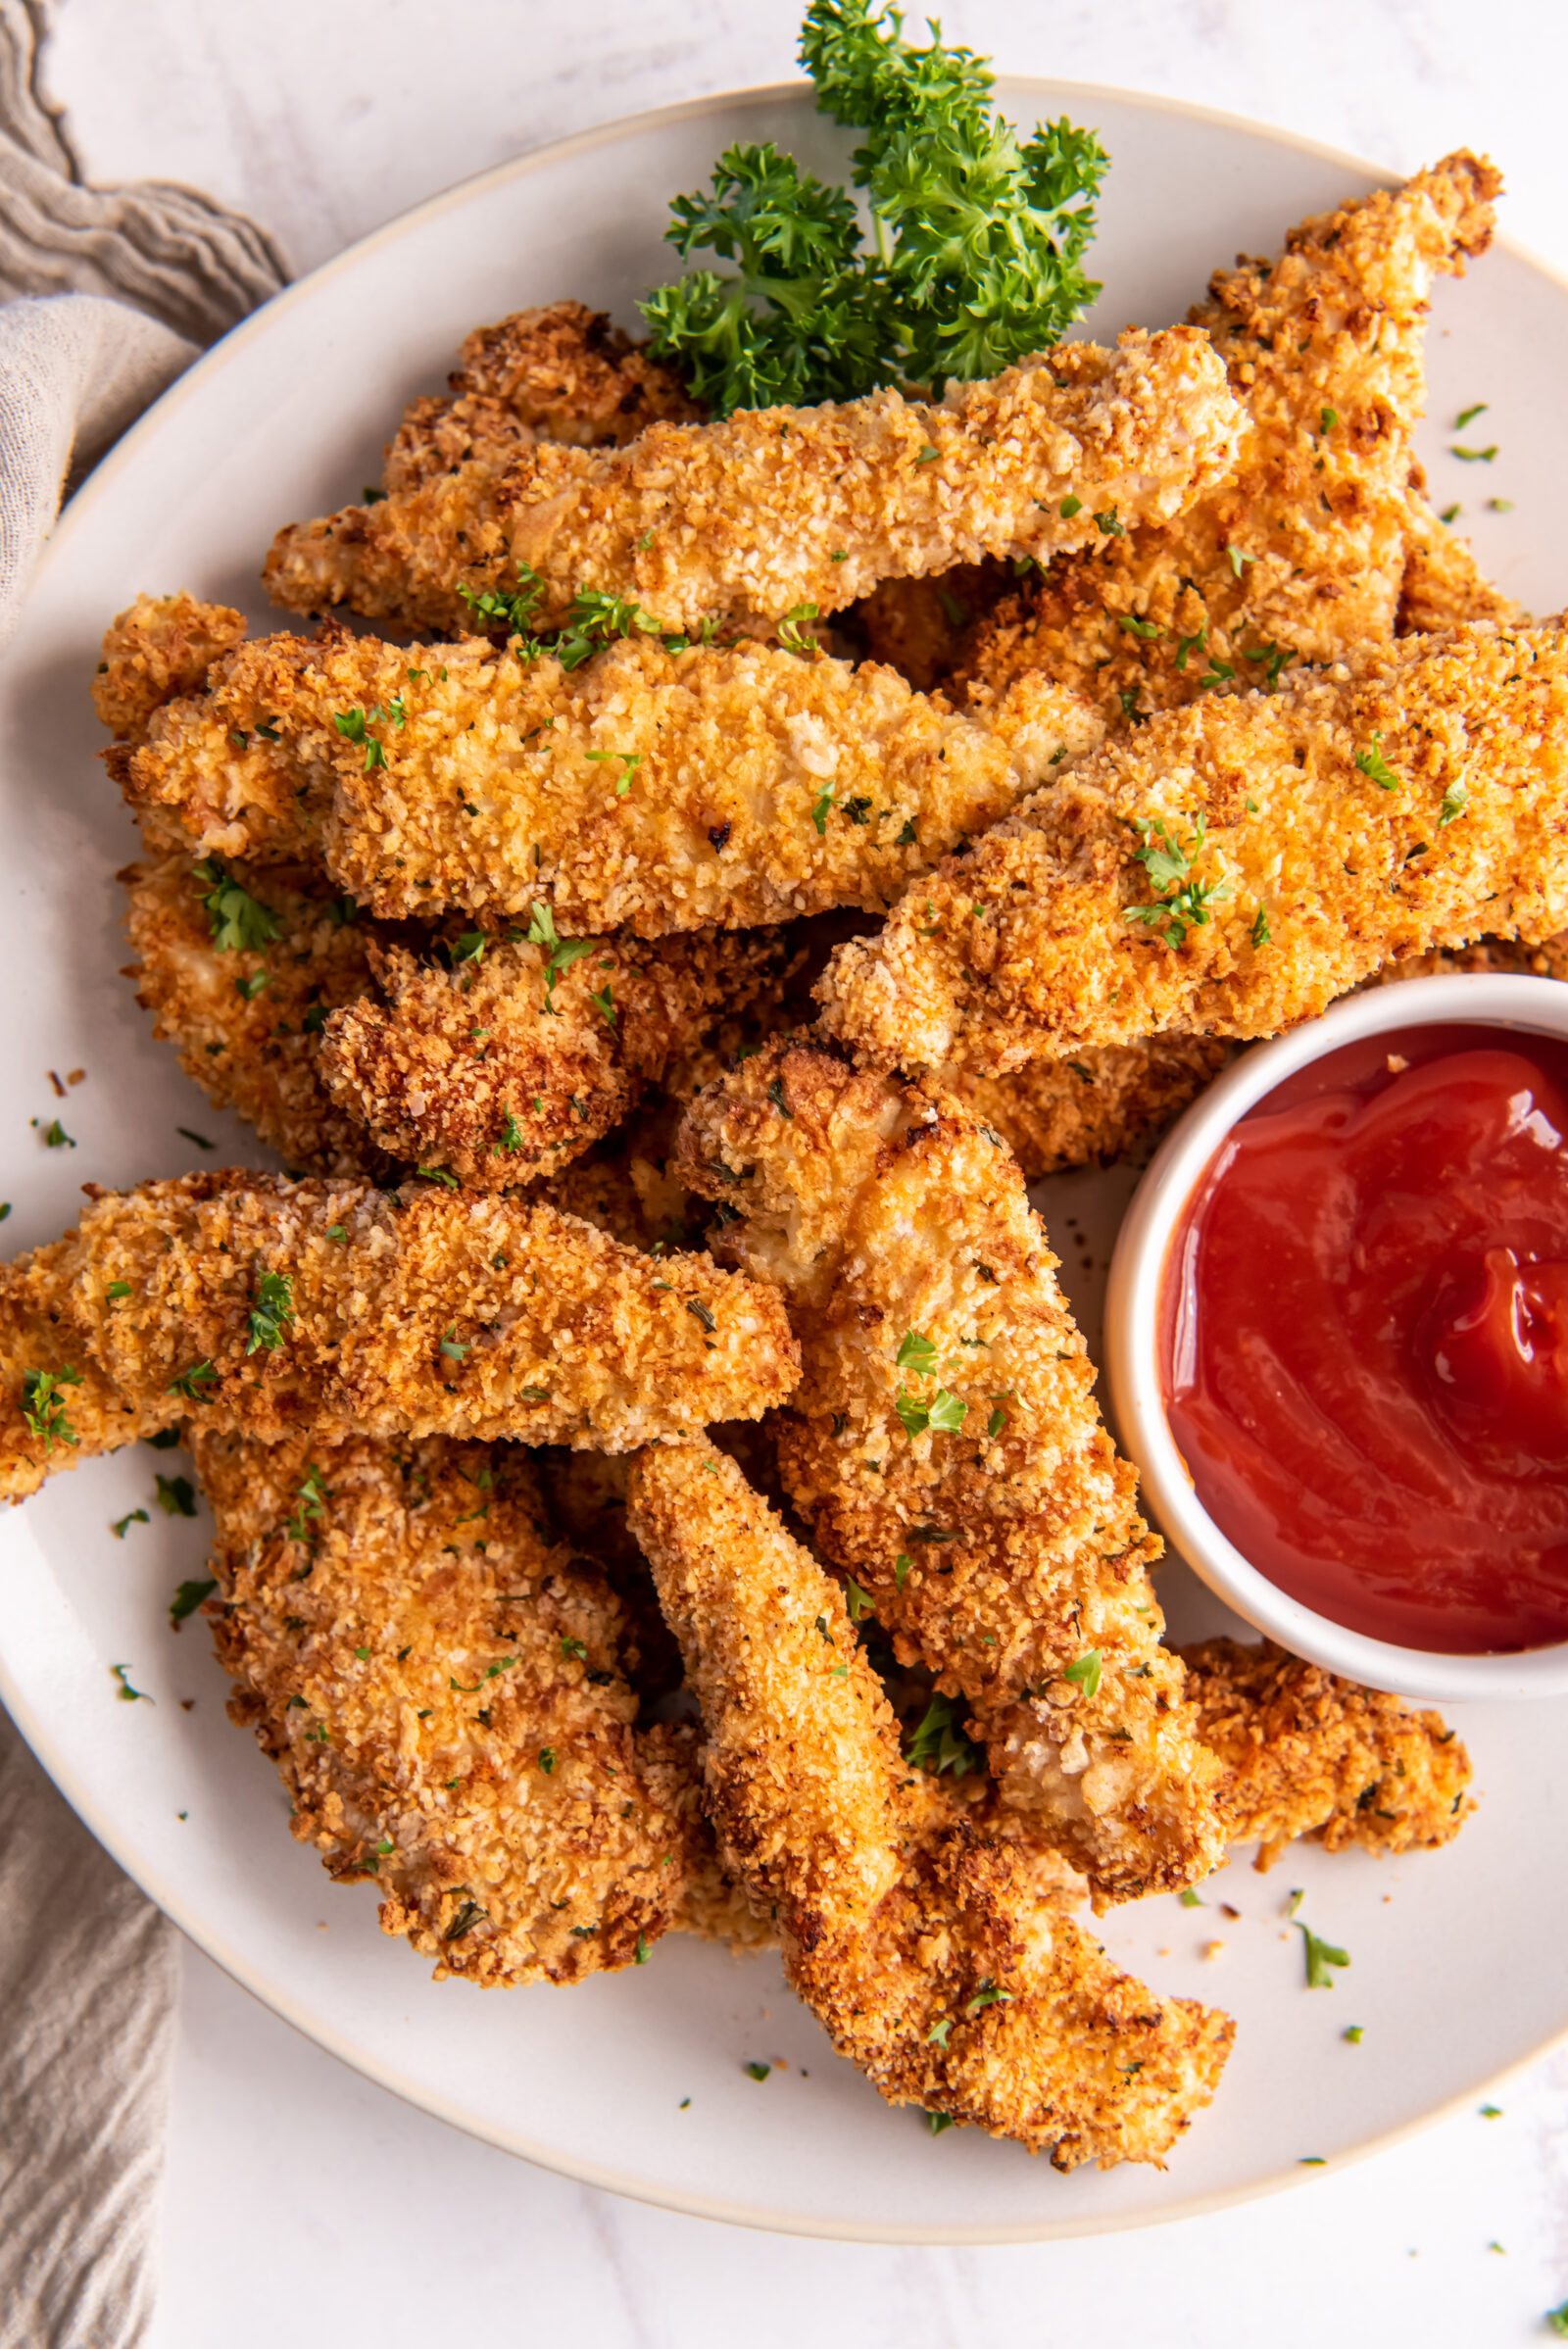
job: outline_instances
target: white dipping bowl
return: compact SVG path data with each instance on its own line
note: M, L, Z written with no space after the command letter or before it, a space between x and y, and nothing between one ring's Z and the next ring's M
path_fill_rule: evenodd
M1192 1105L1164 1141L1140 1184L1121 1228L1110 1268L1105 1312L1105 1366L1112 1418L1121 1444L1140 1470L1148 1511L1168 1542L1223 1600L1252 1626L1296 1654L1375 1688L1432 1701L1552 1696L1568 1693L1568 1642L1506 1654L1442 1653L1399 1645L1357 1633L1292 1597L1241 1552L1210 1517L1196 1492L1166 1418L1159 1346L1159 1307L1168 1251L1189 1201L1235 1123L1285 1080L1330 1052L1369 1037L1431 1024L1467 1024L1568 1039L1568 984L1532 977L1475 974L1403 981L1341 1002L1323 1016L1247 1052Z

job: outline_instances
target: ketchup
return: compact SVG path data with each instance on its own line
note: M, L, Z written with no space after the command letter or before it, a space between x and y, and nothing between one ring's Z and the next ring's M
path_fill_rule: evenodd
M1513 1651L1568 1639L1568 1046L1517 1031L1457 1024L1411 1029L1346 1047L1285 1082L1238 1124L1195 1190L1168 1252L1161 1300L1161 1355L1168 1422L1204 1508L1250 1562L1304 1604L1353 1630L1408 1646L1450 1653Z

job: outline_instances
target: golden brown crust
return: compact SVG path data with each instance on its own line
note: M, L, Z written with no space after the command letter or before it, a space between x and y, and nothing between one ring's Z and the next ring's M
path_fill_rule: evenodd
M544 1202L418 1189L388 1195L352 1180L300 1182L231 1169L92 1196L58 1308L70 1340L137 1409L276 1441L302 1427L332 1419L365 1433L563 1442L613 1450L684 1435L711 1418L756 1416L782 1398L796 1379L798 1352L776 1296L695 1255L646 1256ZM287 1313L265 1313L279 1281L288 1283ZM9 1277L25 1281L27 1258Z
M120 1391L85 1348L68 1304L80 1265L80 1237L74 1234L0 1267L0 1494L14 1502L36 1491L47 1476L159 1431L171 1416L161 1404L141 1405ZM40 1392L33 1382L45 1373L49 1384Z
M1238 1037L1267 1035L1315 1012L1387 962L1500 933L1544 940L1568 918L1568 634L1559 624L1512 632L1482 623L1446 635L1403 638L1362 664L1286 682L1276 696L1213 697L1110 743L907 894L876 939L841 947L818 989L826 1032L882 1065L958 1064L987 1074L1167 1030ZM1145 868L1162 823L1189 862L1180 886L1216 891L1177 941L1167 911L1179 892Z
M1405 558L1396 620L1397 634L1442 632L1476 620L1494 620L1508 626L1529 625L1529 613L1492 585L1481 573L1468 541L1457 536L1434 513L1419 486L1412 489L1406 533Z
M159 599L144 594L118 615L106 632L92 691L96 712L118 741L134 744L143 741L153 712L169 701L202 691L212 661L246 638L247 624L242 614L232 609L207 604L184 592Z
M321 1028L329 1010L355 1001L372 982L372 954L377 934L389 944L394 933L359 917L313 875L301 889L280 873L232 868L229 876L268 908L277 933L263 949L219 949L204 899L214 893L213 873L197 874L189 853L124 868L127 935L138 960L125 971L136 983L138 1003L154 1014L154 1037L172 1042L182 1069L218 1107L237 1110L293 1170L333 1174L381 1174L389 1165L360 1117L338 1106L320 1077Z
M136 813L206 854L270 862L320 857L339 885L382 918L426 918L451 905L497 920L550 905L563 937L624 926L649 937L706 926L756 927L840 904L883 906L940 855L1015 806L1061 759L1090 748L1103 729L1082 704L1032 678L981 726L911 691L893 671L756 647L668 653L647 635L618 643L569 673L549 656L528 663L481 639L412 652L332 628L318 643L284 635L248 643L215 667L209 691L160 711L145 746L114 763Z
M699 416L677 375L629 340L607 316L570 301L511 314L494 325L476 329L464 341L458 369L449 377L450 397L423 397L412 403L386 455L383 489L397 498L470 465L497 470L537 438L588 447L624 444L657 418L682 422Z
M703 933L654 945L611 937L562 971L552 971L550 950L514 937L463 939L460 959L421 962L406 950L392 949L374 957L383 1003L361 997L326 1020L320 1058L320 1078L348 1123L367 1128L380 1148L405 1162L447 1170L471 1187L499 1189L559 1172L624 1118L646 1083L660 1083L673 1059L697 1050L709 1026L767 985L784 954L775 934Z
M1054 1278L1056 1262L1004 1144L953 1100L852 1070L830 1052L787 1041L769 1046L690 1105L678 1144L682 1179L731 1216L713 1245L785 1294L802 1349L802 1383L779 1426L783 1483L823 1555L858 1582L904 1661L921 1663L972 1705L1005 1799L1088 1877L1102 1901L1185 1884L1216 1864L1221 1841L1178 1664L1159 1644L1162 1618L1148 1574L1161 1547L1138 1514L1135 1472L1115 1452L1093 1398L1094 1371ZM937 1425L909 1428L909 1412L937 1410Z
M1354 1845L1381 1854L1440 1846L1451 1839L1475 1805L1464 1793L1472 1776L1465 1747L1435 1711L1416 1711L1400 1699L1338 1678L1265 1640L1254 1646L1217 1638L1182 1650L1203 1742L1222 1763L1217 1798L1229 1841L1258 1843L1257 1869L1269 1869L1292 1839L1308 1835L1332 1852Z
M836 612L891 575L916 575L991 555L1041 556L1096 539L1095 514L1162 520L1226 472L1234 449L1235 409L1205 335L1182 326L1154 335L1129 328L1115 352L1069 344L986 381L952 386L942 403L907 402L894 389L819 408L742 411L716 424L653 424L622 452L587 453L545 441L520 450L504 475L460 498L466 472L383 503L283 529L272 544L265 574L270 594L287 609L309 612L346 602L357 612L422 629L462 628L466 610L457 588L511 590L521 563L545 577L540 618L561 619L581 585L634 600L665 628L696 628L709 619L772 623L804 605Z
M999 1078L960 1069L939 1072L935 1081L978 1120L999 1132L1018 1161L1026 1180L1087 1164L1106 1164L1154 1143L1230 1059L1234 1048L1217 1038L1166 1035L1113 1047L1092 1048L1068 1060L1040 1060Z
M197 1471L218 1522L213 1566L221 1596L207 1607L221 1663L237 1685L228 1708L277 1763L292 1802L291 1833L318 1849L337 1882L375 1878L384 1927L435 1961L435 1972L490 1986L547 1981L563 1984L636 1962L677 1917L692 1857L705 1857L689 1747L663 1729L637 1734L626 1616L602 1574L553 1539L528 1458L516 1446L377 1441L316 1428L273 1446L205 1429L193 1438Z
M789 1978L835 2041L891 2103L911 2102L1050 2153L1057 2168L1162 2158L1195 2112L1210 2099L1234 2032L1229 2020L1185 2001L1161 2000L1115 1969L1053 1897L1041 1897L1026 1850L979 1830L903 1760L891 1711L859 1646L839 1589L749 1488L734 1463L707 1444L641 1453L631 1468L630 1517L682 1647L705 1722L704 1780L723 1857L762 1911L776 1910Z
M885 580L844 616L863 634L870 658L897 668L918 691L929 692L944 684L958 666L971 635L1014 584L1018 566L989 563L982 564L956 564L925 578Z
M1137 529L1095 552L1058 561L982 622L965 670L972 706L985 707L1022 671L1036 667L1097 702L1108 724L1120 730L1192 700L1213 678L1264 682L1276 661L1324 661L1393 633L1412 528L1412 431L1424 404L1422 343L1431 280L1487 249L1499 177L1492 166L1461 150L1394 191L1381 191L1295 228L1275 264L1246 261L1212 278L1209 301L1190 314L1221 356L1244 415L1234 472L1162 527Z

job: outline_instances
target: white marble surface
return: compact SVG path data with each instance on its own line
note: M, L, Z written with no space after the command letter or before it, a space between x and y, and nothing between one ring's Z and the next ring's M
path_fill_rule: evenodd
M563 2337L595 2349L706 2348L742 2333L754 2349L813 2337L831 2345L1088 2341L1101 2349L1157 2340L1173 2349L1419 2342L1427 2349L1544 2339L1543 2312L1568 2295L1568 2055L1548 2061L1497 2092L1498 2118L1462 2114L1395 2152L1264 2204L1142 2234L1032 2249L951 2252L825 2246L730 2231L610 2199L529 2170L414 2112L337 2066L187 1951L156 2349L259 2349L290 2336L399 2349L430 2339ZM605 118L791 73L798 0L600 0L590 12L520 0L65 0L52 52L51 82L94 179L185 179L255 213L305 269L418 198L508 155ZM963 0L945 9L946 27L1014 70L1121 83L1244 113L1404 168L1463 141L1491 151L1509 175L1506 231L1568 271L1568 146L1560 127L1568 12L1544 0ZM1509 1995L1504 1952L1494 1995Z

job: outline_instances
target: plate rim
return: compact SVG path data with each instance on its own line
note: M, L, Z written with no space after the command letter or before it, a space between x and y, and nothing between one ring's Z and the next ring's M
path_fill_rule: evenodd
M33 1757L98 1842L189 1940L247 1993L345 2067L423 2113L532 2167L654 2208L762 2232L847 2243L967 2248L1034 2243L1144 2230L1216 2214L1309 2183L1301 2162L1241 2183L1194 2194L1154 2211L1092 2213L1004 2225L852 2224L654 2183L568 2154L540 2148L521 2133L449 2102L437 2091L407 2081L385 2059L347 2042L333 2026L304 2010L290 1991L196 1917L145 1853L131 1863L75 1770L17 1686L0 1652L0 1698ZM57 556L139 454L143 439L296 301L376 250L493 188L644 132L740 107L760 107L808 94L810 81L751 82L617 117L512 156L422 197L295 279L224 333L172 381L93 467L57 517L24 594L24 612ZM996 79L1011 90L1047 93L1076 109L1104 100L1246 134L1385 184L1399 182L1399 170L1249 115L1127 85L1000 71ZM1437 2104L1328 2158L1319 2167L1328 2176L1393 2149L1462 2112L1478 2096L1568 2045L1567 2015L1561 2027L1499 2070L1486 2070ZM1514 238L1498 234L1492 242L1568 296L1568 269L1559 268Z

